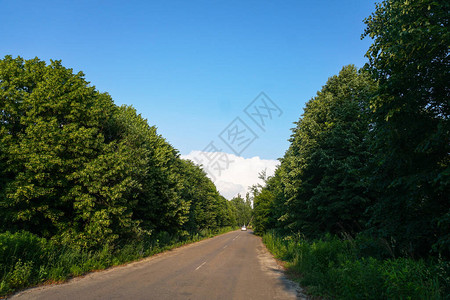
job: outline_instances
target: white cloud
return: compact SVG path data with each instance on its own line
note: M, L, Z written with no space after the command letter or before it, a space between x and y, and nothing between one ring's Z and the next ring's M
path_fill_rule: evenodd
M243 185L231 182L219 180L218 180L214 182L217 188L221 195L228 199L231 199L239 193L243 196L245 195L246 189Z
M255 184L263 182L258 178L258 174L262 171L266 170L266 176L272 176L279 162L276 160L268 160L262 159L256 156L248 159L231 154L220 152L213 152L191 151L192 152L186 155L181 155L181 158L192 160L195 164L203 160L204 169L215 184L218 190L225 198L230 199L237 195L239 193L243 196L249 191L249 187ZM211 164L207 164L208 160L207 157L212 158ZM228 168L225 167L229 161ZM220 165L221 170L218 169Z

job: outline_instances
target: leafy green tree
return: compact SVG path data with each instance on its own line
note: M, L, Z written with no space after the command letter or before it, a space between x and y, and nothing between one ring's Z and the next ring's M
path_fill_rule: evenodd
M197 166L192 161L186 160L182 160L183 167L180 173L182 176L183 185L182 198L190 203L189 215L189 219L185 225L186 230L190 232L197 232L203 229L215 230L221 227L230 226L235 226L236 220L236 214L230 202L220 195L212 181L207 176L204 170Z
M227 200L228 212L230 216L230 221L233 227L234 226L241 226L243 225L239 225L238 220L238 211L236 207L232 201L231 200Z
M370 202L367 192L368 188L366 182L362 180L364 168L370 156L368 151L367 134L369 130L368 103L371 96L376 88L375 84L366 73L357 71L355 67L351 65L343 68L338 75L330 78L327 83L317 95L307 103L303 116L297 123L297 127L293 131L291 145L282 162L284 173L283 181L287 200L288 212L281 218L287 220L289 229L295 232L299 231L309 237L316 237L327 232L338 233L343 232L353 234L361 230L364 224L364 213Z
M252 187L253 201L253 219L252 223L257 234L261 234L270 229L276 229L279 231L283 231L285 225L282 220L282 216L287 213L285 204L286 200L284 196L284 186L282 182L282 176L283 168L279 166L275 171L274 175L268 178L266 178L264 173L260 178L264 180L264 186L258 185Z
M184 186L182 194L183 199L190 202L189 220L186 226L189 232L196 232L202 229L216 229L218 226L218 222L217 215L219 211L219 194L211 180L207 177L205 172L199 167L190 161L183 160L184 168L183 178L184 180Z
M134 153L129 157L136 161L129 166L135 165L136 174L132 177L138 181L140 189L134 196L135 207L133 211L133 219L137 220L144 231L148 233L155 231L167 231L171 233L175 233L180 230L188 218L189 202L181 198L182 186L180 176L181 161L177 152L161 135L157 134L157 129L153 126L149 126L147 120L143 119L132 107L122 106L116 119L116 129L124 143L133 149Z
M0 203L5 203L5 189L7 181L6 169L7 167L7 162L4 157L5 157L5 149L4 144L0 143ZM0 210L0 219L3 220L7 220L7 212L3 209L4 210ZM3 222L0 226L0 231L2 231L6 230L7 225Z
M231 204L233 205L235 209L236 221L236 225L239 226L248 225L251 219L252 210L251 203L250 198L249 200L248 194L245 200L238 194L237 196L230 200Z
M371 224L383 236L396 242L401 251L413 254L426 254L432 244L442 252L450 253L450 223L449 178L450 146L449 135L450 131L449 70L449 11L450 5L447 1L415 0L408 1L392 0L378 4L376 10L365 22L367 26L363 36L372 38L373 42L366 55L369 60L367 68L379 83L378 97L371 102L374 113L373 147L376 158L373 163L372 184L377 187L379 200L373 209Z
M131 208L128 204L126 195L131 194L137 185L127 167L132 161L130 149L116 137L112 126L117 109L109 95L98 92L85 81L83 73L74 74L71 70L62 66L60 61L53 61L48 65L37 59L25 60L8 56L0 62L0 80L2 158L7 160L5 193L0 204L5 218L10 229L23 229L48 237L58 236L61 241L88 247L115 240L120 232L131 230L135 225L131 219Z
M36 58L29 60L7 56L0 63L0 204L1 230L26 230L69 246L89 248L99 247L106 243L112 244L142 236L164 231L176 235L184 235L186 228L195 232L201 229L213 229L233 223L236 216L230 216L231 206L217 191L214 185L200 168L180 158L177 150L171 145L130 106L117 107L108 94L99 92L85 80L82 72L74 74L72 70L62 66L60 61L52 61L48 65Z
M218 203L217 222L219 227L235 226L236 222L236 217L232 209L232 204L224 197L220 195L219 196Z

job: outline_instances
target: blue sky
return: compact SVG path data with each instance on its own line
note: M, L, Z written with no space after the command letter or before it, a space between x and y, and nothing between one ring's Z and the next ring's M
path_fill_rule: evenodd
M4 0L0 13L0 57L8 54L27 58L38 57L44 60L61 59L63 65L85 73L87 79L101 91L110 93L116 104L132 104L176 148L183 154L204 149L212 140L225 152L233 153L217 137L236 117L240 117L259 137L240 154L246 158L257 156L266 159L275 159L283 156L289 144L290 129L300 116L305 103L325 84L327 78L337 73L345 65L352 63L361 68L366 61L364 55L372 41L367 39L360 41L364 28L363 19L369 16L374 9L374 1L355 0L351 1L136 1L37 1ZM265 133L256 126L242 110L263 90L284 113L268 121Z

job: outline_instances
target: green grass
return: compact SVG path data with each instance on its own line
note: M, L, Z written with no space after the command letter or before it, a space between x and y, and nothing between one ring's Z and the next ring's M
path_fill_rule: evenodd
M359 237L353 240L344 240L331 236L327 236L321 240L309 241L300 238L284 237L279 236L272 232L263 235L263 241L271 252L278 258L286 262L288 270L296 274L297 279L310 295L322 297L326 299L450 299L450 262L438 259L420 260L414 260L410 258L395 258L389 257L389 251L381 243L366 237Z
M188 244L231 231L237 228L226 227L215 231L205 230L192 235L172 235L166 232L159 233L155 236L128 244L114 247L107 245L100 249L94 250L66 248L56 245L50 241L36 236L28 232L18 232L14 233L6 232L0 234L0 298L21 289L35 285L45 283L60 282L72 277L82 275L95 270L101 270L133 261Z

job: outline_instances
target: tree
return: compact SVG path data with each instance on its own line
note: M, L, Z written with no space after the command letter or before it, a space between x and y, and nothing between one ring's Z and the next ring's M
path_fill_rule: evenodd
M158 133L156 127L149 125L147 121L138 114L134 108L127 106L121 106L115 120L116 128L120 137L133 151L131 158L136 161L129 165L140 163L135 169L139 172L133 176L140 183L140 192L136 194L133 201L137 202L133 211L133 219L138 220L142 229L149 233L153 231L167 231L175 233L182 229L183 225L188 220L189 202L182 198L182 175L180 171L182 167L178 152Z
M218 226L220 227L235 226L236 222L236 217L232 209L232 204L224 197L220 195L219 196L219 207L217 217Z
M163 231L176 235L184 235L187 227L195 232L201 229L213 229L232 223L233 217L226 216L230 209L227 201L219 195L214 185L200 168L179 158L178 151L171 145L130 106L117 107L108 94L99 92L85 80L82 72L74 74L72 70L62 66L60 61L52 61L48 65L37 58L29 60L7 56L0 63L0 213L2 230L26 230L68 246L91 248L99 247L106 243L113 244L130 239Z
M259 185L253 186L252 190L253 198L253 225L257 234L261 234L271 229L276 229L280 231L284 230L285 225L280 218L287 213L285 204L286 200L284 196L284 186L282 182L283 169L280 165L275 171L274 175L268 178L265 177L265 174L261 174L260 179L264 180L264 186Z
M450 253L450 223L449 178L450 146L449 135L450 131L449 70L449 57L448 48L450 44L449 23L449 3L445 1L417 0L408 1L392 0L379 3L376 10L365 22L367 26L363 36L372 38L373 42L366 55L369 60L367 68L379 83L378 97L371 102L374 113L373 147L376 157L373 163L372 183L376 186L379 194L379 200L372 210L371 224L380 235L396 241L400 249L406 253L423 255L428 252L432 244L442 252Z
M0 90L1 126L3 159L7 161L5 191L1 207L10 228L23 229L48 237L58 235L61 239L86 246L115 240L119 231L131 226L130 211L124 202L124 193L131 193L135 185L126 172L120 172L130 154L127 149L111 132L111 125L117 109L109 95L98 92L85 81L83 73L74 74L71 69L64 68L59 61L53 61L48 65L38 59L26 60L8 56L0 62Z
M287 220L290 230L295 232L299 231L309 237L316 237L328 232L354 234L362 229L364 223L364 213L370 202L367 184L362 178L362 172L369 158L367 136L369 129L368 106L369 100L377 86L366 73L357 71L355 67L351 65L343 68L338 75L330 78L327 83L317 95L307 103L303 116L297 123L297 127L293 131L290 147L282 162L286 197L288 209L286 215L282 218Z
M195 165L192 161L183 160L183 177L184 181L182 194L184 199L190 203L189 220L186 225L187 230L191 232L197 232L203 229L214 229L218 228L221 221L218 216L219 212L223 209L219 203L221 199L213 182L209 179L204 171L200 167Z
M233 205L235 209L236 219L236 225L240 226L247 225L248 225L251 219L252 209L250 200L247 196L245 201L239 194L237 196L230 200L231 204Z

